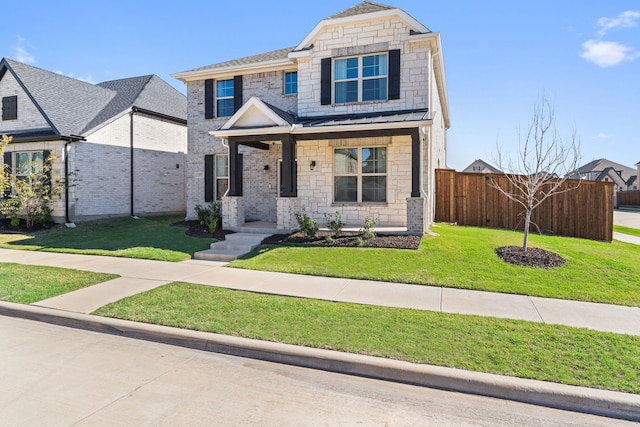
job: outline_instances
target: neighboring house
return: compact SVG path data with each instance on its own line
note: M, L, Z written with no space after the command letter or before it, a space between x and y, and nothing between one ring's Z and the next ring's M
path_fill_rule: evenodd
M501 173L503 172L488 163L480 159L477 159L464 169L463 168L462 172L486 173Z
M187 216L194 217L194 205L222 198L224 227L233 229L251 221L271 222L276 229L289 230L298 228L294 214L302 210L323 225L324 215L340 211L345 224L360 225L366 217L375 219L379 226L406 227L410 233L422 234L434 219L435 169L445 166L446 131L449 127L449 114L440 36L398 8L365 1L319 22L296 46L181 72L173 75L187 84L189 126L187 168Z
M31 160L40 163L51 151L57 158L52 168L53 179L63 183L68 175L71 185L62 194L60 199L55 198L52 203L54 222L66 222L116 216L183 213L185 204L184 191L186 140L186 97L157 76L152 75L109 81L95 85L4 58L0 62L0 98L2 102L2 117L0 121L0 133L12 136L13 140L5 149L3 163L8 164L18 174Z
M573 171L568 174L568 178L575 179L579 179L608 182L614 182L616 191L638 190L638 170L633 168L629 167L604 159L599 159L588 163Z

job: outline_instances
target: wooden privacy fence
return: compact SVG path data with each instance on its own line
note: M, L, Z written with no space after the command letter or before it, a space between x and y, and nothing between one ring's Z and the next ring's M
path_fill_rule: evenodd
M640 191L620 191L617 193L618 203L619 206L640 206Z
M435 221L457 223L461 225L489 227L516 230L524 230L524 208L516 202L510 200L492 185L492 181L507 189L513 188L507 178L501 174L462 173L447 169L436 169L436 206ZM613 232L614 186L612 182L582 181L577 189L551 196L540 205L533 213L532 220L543 233L577 237L603 241L611 241ZM564 183L562 188L575 187L576 181L572 180ZM529 231L537 232L533 224Z

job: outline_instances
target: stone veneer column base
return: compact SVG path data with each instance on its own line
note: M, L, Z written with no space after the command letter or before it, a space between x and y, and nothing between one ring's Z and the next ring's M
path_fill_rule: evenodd
M243 200L242 196L227 196L222 198L222 227L226 229L233 227L240 227L244 225L245 221L245 213Z
M426 199L421 197L412 197L407 199L407 232L412 235L423 235L425 231L425 221Z
M295 213L302 210L300 199L296 197L277 197L277 228L284 230L296 230L300 228L295 218Z

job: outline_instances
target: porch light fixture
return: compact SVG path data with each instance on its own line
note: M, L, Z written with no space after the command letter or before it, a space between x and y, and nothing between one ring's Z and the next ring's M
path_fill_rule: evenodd
M266 174L269 170L269 165L264 165L263 169L263 173L265 173Z
M312 160L310 164L310 170L312 170L313 171L316 165L316 161L314 160Z

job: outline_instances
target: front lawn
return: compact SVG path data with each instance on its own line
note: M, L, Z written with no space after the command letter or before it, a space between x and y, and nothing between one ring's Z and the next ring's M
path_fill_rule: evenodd
M429 285L460 288L634 306L640 306L640 246L616 241L606 243L574 238L530 235L530 247L539 247L556 253L567 260L563 266L549 270L511 265L500 260L494 251L497 247L522 244L522 233L486 228L467 227L439 224L431 228L440 237L424 237L419 250L404 250L361 248L287 247L263 245L250 254L228 265L232 267L271 271Z
M76 228L67 228L62 225L56 226L51 229L25 234L0 233L0 247L4 248L97 255L102 255L178 262L191 258L193 253L207 248L215 240L192 237L185 235L186 228L169 225L184 218L177 216L162 216L160 217L143 217L139 219L123 218L78 223Z
M68 269L7 263L0 263L0 300L25 304L29 304L99 283L113 279L120 276L112 274L97 273Z
M92 314L222 334L381 357L554 382L635 393L640 393L640 337L599 332L583 329L521 321L373 306L266 295L181 283L173 283L119 301L99 309Z

